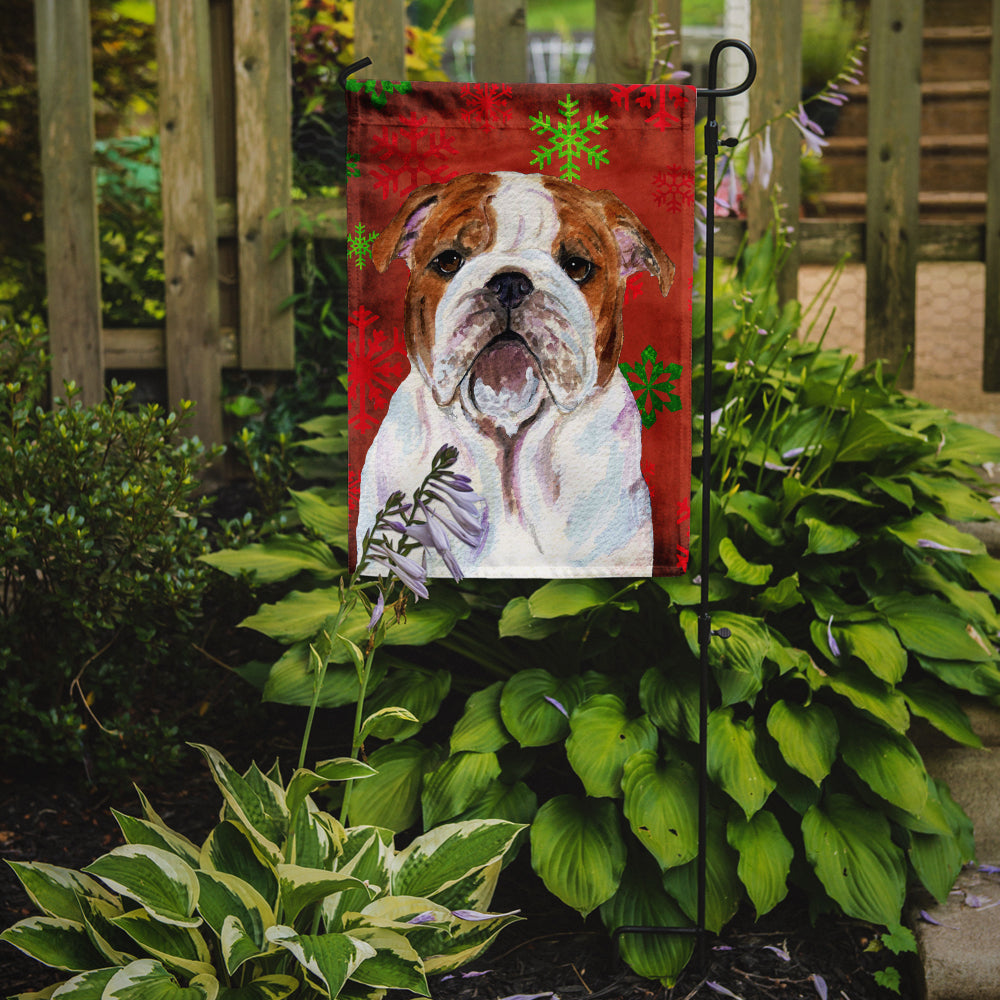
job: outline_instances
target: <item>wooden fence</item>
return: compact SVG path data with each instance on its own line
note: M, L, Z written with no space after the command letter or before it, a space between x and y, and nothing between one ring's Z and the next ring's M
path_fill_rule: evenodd
M289 0L157 0L157 17L166 286L166 328L112 331L101 326L87 0L36 0L51 350L54 386L73 378L87 401L100 399L108 369L166 369L169 401L189 398L198 402L196 432L204 441L222 441L221 369L276 371L293 366L293 316L282 305L292 291L291 254L275 250L289 238L291 190ZM985 261L987 273L983 388L1000 391L1000 49L1000 0L993 0L987 210L985 223L921 223L918 215L921 1L871 0L867 212L865 221L799 220L797 211L784 220L798 239L781 281L784 296L795 295L799 263L835 262L848 252L867 268L866 355L897 363L911 350L903 384L912 384L917 261L929 260ZM751 128L799 102L802 0L753 0L751 32L760 72L750 94ZM649 56L651 6L674 26L681 24L682 0L595 0L594 60L597 81L643 81ZM527 79L525 0L474 0L477 79L516 82ZM732 253L745 228L757 235L771 219L771 197L798 206L800 136L788 122L774 132L775 170L767 191L749 191L746 222L725 220L715 246L720 256ZM373 59L368 75L396 80L405 77L405 0L356 0L356 51ZM301 205L315 236L344 240L346 227L343 201Z

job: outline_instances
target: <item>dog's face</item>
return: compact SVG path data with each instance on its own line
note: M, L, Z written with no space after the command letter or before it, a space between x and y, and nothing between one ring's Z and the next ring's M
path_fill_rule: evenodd
M627 276L642 269L654 275L666 296L675 270L672 263L634 213L610 192L589 190L566 181L537 174L465 174L445 183L415 189L373 246L374 264L383 272L397 256L405 260L411 272L406 295L404 322L407 349L438 405L449 406L458 399L469 416L486 428L497 428L509 436L548 403L567 413L613 377L623 338L621 313Z

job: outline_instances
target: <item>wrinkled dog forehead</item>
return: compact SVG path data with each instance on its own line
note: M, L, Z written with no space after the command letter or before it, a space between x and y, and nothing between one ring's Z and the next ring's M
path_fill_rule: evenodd
M494 240L491 249L502 252L514 251L527 248L539 249L551 252L559 237L560 223L553 196L544 184L541 175L530 175L511 173L499 173L500 184L492 199L496 218Z

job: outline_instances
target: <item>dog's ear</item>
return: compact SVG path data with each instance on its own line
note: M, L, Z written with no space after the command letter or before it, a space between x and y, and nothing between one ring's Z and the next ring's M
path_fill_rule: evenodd
M378 237L372 246L373 260L379 272L383 272L395 258L402 258L412 270L412 252L426 218L437 201L442 184L435 184L418 187L409 195L388 226Z
M639 271L647 271L657 279L660 291L664 297L669 293L676 267L659 245L648 229L631 210L615 196L609 194L605 203L605 211L618 245L621 259L621 274L623 278Z

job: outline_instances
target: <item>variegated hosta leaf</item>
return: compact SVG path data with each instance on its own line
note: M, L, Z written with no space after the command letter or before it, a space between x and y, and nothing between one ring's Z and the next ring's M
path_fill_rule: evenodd
M826 706L818 702L802 705L777 699L769 712L766 725L769 733L778 743L783 758L792 767L809 778L818 786L830 772L835 758L839 737L839 731L833 712Z
M337 868L342 874L357 877L367 888L347 889L324 899L322 903L323 918L326 930L342 930L342 916L348 912L359 912L371 901L371 892L385 892L389 886L392 851L391 832L372 827L353 827L348 830Z
M202 935L194 929L160 922L152 917L144 910L138 909L114 918L111 922L123 931L148 953L159 959L168 967L179 969L189 975L209 974L213 972L210 952Z
M336 867L336 860L341 850L345 835L343 826L332 816L317 809L311 799L307 799L303 807L298 809L294 815L288 843L284 846L286 858L289 862L310 868L329 869Z
M406 710L413 718L384 716L380 717L376 733L379 738L400 741L414 736L422 726L436 716L451 687L451 675L448 671L411 667L398 668L391 672L385 680L375 688L366 701L366 707L373 712L390 708ZM392 636L395 627L387 633Z
M617 892L600 907L600 915L607 930L613 933L618 927L687 927L693 924L663 888L654 862L637 856L630 859ZM692 956L695 936L689 934L626 934L619 936L619 952L632 970L642 976L659 981L671 987Z
M400 832L413 825L420 816L420 795L425 772L437 765L439 758L437 753L414 740L382 746L369 756L369 762L378 772L374 777L353 787L350 804L350 825L377 826Z
M432 898L465 877L499 861L511 847L522 826L501 820L483 820L446 824L417 837L394 858L391 884L393 893Z
M336 871L325 871L293 865L280 864L278 870L283 915L292 922L305 907L324 899L333 894L349 889L360 889L369 893L369 899L374 895L374 890L369 889L359 878Z
M568 794L551 798L541 806L532 825L530 834L532 866L552 893L585 916L614 894L619 885L626 861L626 846L621 834L616 804L606 799L581 799Z
M501 770L496 754L491 752L461 752L450 756L434 771L426 775L421 798L424 826L429 828L453 819L481 796L489 785L499 777Z
M738 722L733 717L733 707L714 709L708 719L707 767L710 778L739 804L748 818L761 808L777 784L758 763L756 752L756 735L753 718Z
M291 926L278 925L267 930L267 937L270 942L289 951L313 981L318 982L333 997L337 996L347 980L364 961L375 956L375 949L365 942L342 933L333 933L318 935L298 935Z
M768 912L788 894L787 879L795 850L783 833L775 816L769 811L761 810L750 819L738 816L729 822L727 830L728 843L740 853L737 872L759 917Z
M486 866L478 869L439 892L435 893L434 900L452 911L465 908L483 911L489 910L498 882L500 873L507 858L505 856ZM524 831L523 827L515 839L519 839Z
M131 844L142 844L159 848L173 853L193 867L197 866L200 852L198 847L187 838L164 826L150 821L129 816L113 809L111 810L127 842Z
M216 826L201 848L200 869L211 872L216 871L234 876L251 885L273 908L277 905L278 893L277 874L272 864L265 856L242 824L231 821L224 821Z
M265 856L273 863L277 863L281 854L279 846L286 835L289 817L283 789L254 768L244 777L232 768L220 753L209 746L194 744L203 754L208 762L215 781L229 809L251 834Z
M187 987L180 986L174 976L158 962L150 959L141 959L118 971L109 981L102 996L102 1000L216 1000L219 994L219 984L213 975L200 975L191 980Z
M185 927L196 927L202 921L195 913L199 891L198 880L192 867L172 852L142 844L128 844L114 849L83 870L98 877L113 891L136 901L154 918L164 923Z
M425 997L430 995L421 957L403 935L390 929L368 926L362 926L351 930L351 937L365 942L375 949L375 955L363 961L351 975L352 980L369 986L390 989L403 989Z
M889 824L882 813L867 807L846 794L832 794L823 802L810 808L803 819L802 827L806 856L826 890L848 916L883 925L893 925L899 922L905 891L905 866L901 849L893 843Z
M566 754L571 767L581 780L588 796L618 798L622 793L621 788L623 768L627 759L638 751L655 749L658 741L658 732L652 720L646 715L631 720L626 714L624 701L614 695L593 695L576 708L571 715L570 724L571 733L566 742Z
M543 669L529 669L518 672L505 683L500 699L501 717L506 730L524 747L548 745L564 738L569 731L569 716L585 695L580 677L560 679Z
M657 861L662 870L686 863L696 856L698 851L697 782L691 766L678 760L661 761L653 750L638 752L626 761L622 781L624 796L623 811L636 837Z
M450 749L452 754L462 751L495 752L510 742L511 738L503 724L500 708L500 696L504 685L502 681L498 681L474 693L467 699L463 715L454 726L450 743Z
M856 718L851 725L850 738L843 741L841 753L845 762L877 794L902 810L918 816L923 811L928 795L927 774L920 755L907 737Z
M285 795L286 806L289 814L294 815L307 797L320 788L334 781L352 780L372 777L377 773L375 768L353 758L336 758L319 763L313 770L303 768L296 770L289 782Z
M449 932L440 932L438 941L424 957L424 969L427 974L440 974L458 969L479 957L490 945L503 928L521 919L516 911L502 914L477 914L475 919L467 919L463 916L470 911L452 910L454 921Z
M200 894L198 908L207 923L221 940L227 920L236 920L240 928L231 928L229 934L230 940L248 938L254 949L253 954L258 954L266 950L264 931L276 922L273 910L264 898L248 883L226 873L198 871ZM240 963L253 955L247 955L245 946L241 943L239 947L239 960L230 965L230 958L234 956L232 947L224 949L226 953L227 971L232 975Z
M105 964L123 966L140 957L139 950L133 941L112 922L124 912L120 902L110 903L103 899L87 896L80 899L85 924L92 942L105 958Z
M110 967L88 971L73 977L60 985L53 991L51 987L43 993L21 994L11 1000L25 1000L29 997L37 998L50 997L56 1000L99 1000L103 997L105 988L118 971L120 967Z
M292 995L300 987L300 980L288 975L273 974L259 977L251 982L238 987L223 987L218 996L218 1000L284 1000Z
M101 967L107 963L95 949L82 923L64 918L35 916L20 921L0 933L0 941L5 941L42 963L54 968L75 972Z
M75 870L38 862L8 861L9 865L32 901L45 915L79 921L83 916L79 900L81 896L89 896L113 903L117 900L96 879Z

